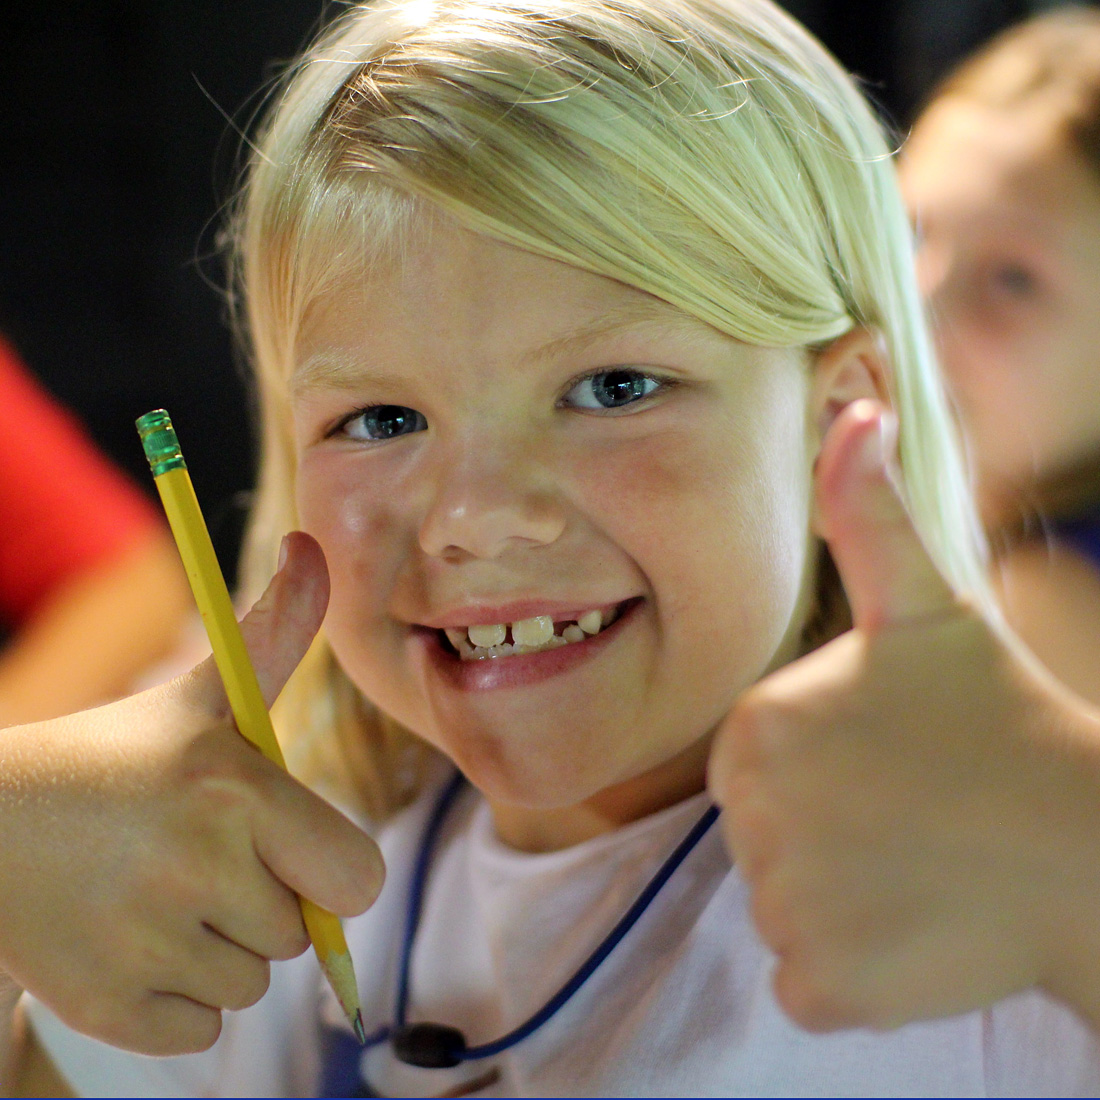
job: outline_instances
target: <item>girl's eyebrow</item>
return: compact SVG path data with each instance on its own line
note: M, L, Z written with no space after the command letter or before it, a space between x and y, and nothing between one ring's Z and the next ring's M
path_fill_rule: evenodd
M659 325L663 330L698 336L710 330L709 326L683 311L658 299L648 297L617 306L559 336L555 337L523 356L524 361L537 365L560 359L599 341L616 337L625 332ZM367 388L382 391L393 390L408 380L400 374L365 362L361 354L353 349L329 348L309 356L295 367L289 380L290 395L297 397L311 390Z
M564 357L597 341L612 338L632 329L640 329L659 325L665 330L698 336L711 329L708 325L682 310L655 297L647 296L620 305L560 336L552 339L525 357L528 361L537 364Z
M327 349L310 356L294 367L289 380L289 389L292 397L298 397L309 391L315 390L352 389L364 386L383 390L397 387L402 380L400 375L365 363L360 353L350 349Z

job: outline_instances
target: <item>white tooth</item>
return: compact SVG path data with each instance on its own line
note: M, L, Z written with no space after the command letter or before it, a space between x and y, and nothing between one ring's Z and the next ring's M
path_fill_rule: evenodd
M579 626L575 624L571 624L563 630L562 637L567 643L573 643L581 641L586 637L584 630Z
M474 653L474 649L464 637L457 645L460 656L464 659L469 659L473 657Z
M549 616L537 616L532 618L518 621L511 624L513 641L519 646L540 646L546 643L554 634L553 619Z
M456 650L460 649L462 644L467 641L467 633L465 630L452 628L445 628L445 633L447 637Z
M603 625L601 612L598 610L592 610L579 617L577 624L584 633L591 635L598 633Z
M546 644L546 648L555 648L569 644L563 636L553 635Z
M488 624L484 625L473 625L468 628L469 639L473 645L488 648L499 645L505 641L507 627L503 624Z
M511 643L506 642L497 647L497 648L502 656L508 656L514 654L515 646Z

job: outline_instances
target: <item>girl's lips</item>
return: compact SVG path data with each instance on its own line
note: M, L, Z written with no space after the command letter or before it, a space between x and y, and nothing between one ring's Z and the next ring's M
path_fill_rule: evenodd
M432 668L459 691L483 691L534 684L565 672L595 656L621 632L644 601L639 597L627 601L617 619L598 633L581 641L533 653L475 660L463 660L443 643L439 630L421 627L413 627L414 638L423 646Z

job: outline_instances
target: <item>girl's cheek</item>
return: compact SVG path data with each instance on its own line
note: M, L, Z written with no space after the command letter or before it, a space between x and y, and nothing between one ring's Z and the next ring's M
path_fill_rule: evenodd
M395 532L396 520L392 506L374 484L337 459L317 457L301 464L298 480L298 508L302 527L318 540L326 554L330 571L335 577L378 553L383 547L386 534Z

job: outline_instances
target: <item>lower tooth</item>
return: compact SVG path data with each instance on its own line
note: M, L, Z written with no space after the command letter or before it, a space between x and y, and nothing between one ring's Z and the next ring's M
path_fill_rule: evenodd
M571 624L564 628L561 637L568 643L573 643L581 641L586 637L585 631L578 625Z
M549 641L541 645L528 645L509 643L504 643L490 647L472 647L467 643L463 643L459 648L460 657L464 660L483 660L516 655L523 655L540 652L568 644L564 637L552 636Z

